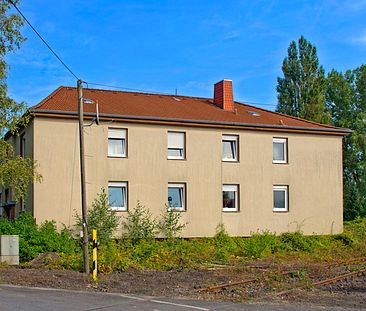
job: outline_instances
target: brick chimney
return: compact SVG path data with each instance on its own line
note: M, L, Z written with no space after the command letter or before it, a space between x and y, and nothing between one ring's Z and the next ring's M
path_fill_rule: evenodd
M226 111L234 111L233 93L232 90L232 80L223 80L219 82L217 82L214 86L214 104L219 107Z

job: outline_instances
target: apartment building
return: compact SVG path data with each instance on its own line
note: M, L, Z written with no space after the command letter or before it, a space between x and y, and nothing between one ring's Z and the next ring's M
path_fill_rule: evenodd
M154 216L160 215L164 209L171 208L182 215L182 222L188 223L182 235L186 237L214 236L218 224L222 223L230 235L245 236L266 230L277 233L300 230L306 234L334 234L342 231L343 216L342 169L342 139L350 130L315 123L233 101L232 81L224 80L214 84L214 98L207 98L92 89L83 89L85 117L86 198L88 208L102 187L108 191L110 206L120 217L124 217L127 211L134 208L138 201L150 210ZM2 193L2 201L5 209L15 215L24 210L31 212L38 223L48 220L55 220L59 225L73 226L75 212L81 212L79 145L77 110L77 89L72 87L60 87L38 104L30 109L32 119L28 126L17 136L9 138L18 152L37 161L44 181L31 185L28 197L21 202L12 202L9 194ZM99 125L91 122L96 115L96 102L99 108Z

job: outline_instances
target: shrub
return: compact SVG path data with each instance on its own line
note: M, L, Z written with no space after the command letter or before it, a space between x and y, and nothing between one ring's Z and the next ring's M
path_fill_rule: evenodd
M179 233L185 228L186 224L187 223L181 224L180 222L182 214L179 212L177 212L172 209L169 209L166 205L166 208L161 217L157 225L157 228L162 235L166 238L168 239L172 239L178 236Z
M278 240L275 234L270 232L266 231L262 233L256 233L252 235L252 237L246 239L244 243L244 256L255 259L261 258L269 255L276 251L278 244Z
M102 244L107 242L111 240L114 233L118 226L119 221L118 217L114 211L110 209L108 198L108 195L103 187L93 202L91 208L87 210L86 221L88 226L88 230L89 240L91 240L92 229L97 229L98 240ZM76 226L81 230L83 222L82 216L76 213Z
M123 233L123 237L129 241L133 244L136 244L142 240L152 240L155 236L157 232L157 224L156 219L153 219L151 214L147 208L138 202L136 206L133 210L127 212L126 218L122 221Z
M215 253L215 259L219 260L220 261L227 261L231 255L235 253L237 246L235 242L234 238L230 237L226 231L223 224L221 222L217 227L217 232L213 239L214 244L216 252Z
M39 226L35 223L31 214L27 213L22 213L17 219L12 221L4 219L0 220L0 234L10 234L19 235L19 253L20 261L22 262L31 260L41 253L48 252L71 253L77 251L77 245L67 230L63 230L60 234L56 229L55 223L51 221L47 221Z
M310 252L314 249L316 242L315 244L315 239L312 237L306 237L301 233L297 231L295 232L287 232L280 235L280 248L286 251L295 252L301 251L306 252Z

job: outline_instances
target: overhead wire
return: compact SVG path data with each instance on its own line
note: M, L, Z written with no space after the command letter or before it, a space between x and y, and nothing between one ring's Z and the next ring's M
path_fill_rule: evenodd
M12 0L9 0L9 1L22 17L30 27L36 34L40 39L53 54L60 62L69 72L72 76L73 75L78 81L79 79L76 75L70 68L70 67L65 64L65 63L57 54L52 48L40 34L33 26L20 10L15 4Z

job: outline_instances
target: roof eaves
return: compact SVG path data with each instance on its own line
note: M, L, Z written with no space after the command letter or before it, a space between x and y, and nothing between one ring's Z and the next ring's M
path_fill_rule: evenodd
M99 114L100 117L119 119L141 120L150 121L178 122L192 124L203 124L240 127L249 128L258 128L280 130L287 130L308 131L316 133L325 133L329 132L341 135L344 135L352 133L352 130L343 128L330 127L316 128L312 127L294 126L278 125L245 123L204 120L181 119L179 118L165 118L149 116L133 116L129 115L107 114ZM34 114L52 114L56 115L77 116L77 112L72 111L48 110L34 109L30 109L30 112ZM94 116L94 113L84 113L85 116Z

